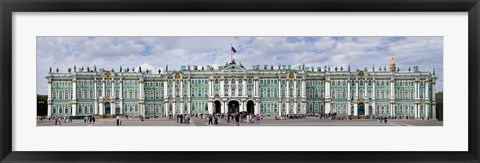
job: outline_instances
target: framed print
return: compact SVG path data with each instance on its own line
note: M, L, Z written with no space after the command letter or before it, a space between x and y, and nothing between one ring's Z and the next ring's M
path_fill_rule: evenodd
M160 162L278 162L339 162L377 161L384 162L478 162L478 112L476 108L478 92L478 1L474 0L454 1L333 1L311 0L298 2L290 1L119 1L1 1L2 40L1 117L1 162L96 162L100 161L131 162L151 161Z

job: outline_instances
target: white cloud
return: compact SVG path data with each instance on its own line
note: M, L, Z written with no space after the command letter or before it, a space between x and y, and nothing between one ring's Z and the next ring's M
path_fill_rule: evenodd
M291 64L293 69L303 64L310 67L322 67L326 65L346 67L350 64L352 70L366 67L370 70L372 66L379 67L387 66L393 54L401 71L418 64L423 71L428 66L437 68L437 90L443 90L443 37L407 37L401 39L382 37L345 37L341 38L329 37L317 37L317 41L310 41L302 37L298 37L296 42L289 42L286 37L90 37L37 37L37 90L41 95L46 93L46 76L50 65L54 69L58 67L61 72L66 72L67 68L75 65L79 67L83 66L92 68L94 64L99 68L104 68L108 70L114 68L117 72L120 67L142 67L142 71L148 69L153 70L157 73L158 69L165 70L165 66L169 65L169 70L180 69L180 65L213 65L216 69L219 65L223 65L230 60L230 45L232 44L238 51L232 55L236 61L249 68L253 65L272 65L276 68L280 64Z

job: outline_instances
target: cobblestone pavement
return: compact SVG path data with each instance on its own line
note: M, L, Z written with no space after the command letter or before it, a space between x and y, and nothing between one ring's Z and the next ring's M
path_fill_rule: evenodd
M301 119L277 120L269 118L260 121L260 124L247 124L246 121L239 123L240 126L443 126L443 122L436 120L388 120L388 123L380 123L375 120L334 120L313 118ZM202 119L193 117L189 124L176 123L176 119L170 120L166 118L146 119L143 122L139 119L122 119L122 123L121 126L235 126L237 125L232 119L229 124L226 119L218 119L218 125L210 125ZM62 120L61 125L55 125L54 120L42 120L44 121L37 120L37 126L116 126L116 119L97 119L95 124L87 122L86 124L83 120L74 120L71 122L66 123Z

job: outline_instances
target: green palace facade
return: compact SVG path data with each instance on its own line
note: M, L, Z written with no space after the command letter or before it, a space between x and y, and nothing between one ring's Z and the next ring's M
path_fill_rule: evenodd
M388 68L384 67L350 70L350 67L310 67L300 66L294 69L291 65L266 66L257 65L247 68L234 60L219 67L207 66L183 66L178 70L168 70L168 65L164 71L153 72L149 70L144 71L120 67L119 71L93 68L69 68L66 73L59 72L58 67L54 73L50 68L47 78L48 82L48 115L64 116L69 115L95 115L109 117L116 115L147 116L163 116L179 114L248 112L268 116L278 116L288 114L305 114L314 115L322 113L335 113L341 116L365 116L369 115L388 116L408 116L436 118L435 81L435 72L419 71L418 66L402 71L398 68L393 58Z

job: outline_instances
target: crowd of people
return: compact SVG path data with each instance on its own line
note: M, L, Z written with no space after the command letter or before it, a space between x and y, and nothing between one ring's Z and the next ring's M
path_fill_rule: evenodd
M255 124L259 125L261 121L264 117L258 114L257 115L245 113L219 113L205 114L201 113L199 114L178 114L174 115L172 114L168 115L168 120L173 120L173 118L175 118L177 123L184 124L189 124L191 120L192 117L202 119L205 124L210 125L219 125L219 121L220 119L224 121L226 121L227 124L234 123L238 126L242 123L251 124Z

